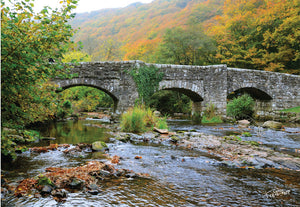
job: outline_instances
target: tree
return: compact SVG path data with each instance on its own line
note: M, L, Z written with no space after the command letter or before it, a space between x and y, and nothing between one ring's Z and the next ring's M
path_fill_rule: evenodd
M33 0L22 0L17 2L9 0L10 7L6 6L5 2L1 0L1 72L2 80L1 91L2 105L1 109L2 115L2 125L10 126L17 125L22 126L38 120L35 119L41 115L45 118L46 116L44 108L52 104L48 93L54 90L49 88L45 92L43 89L46 82L51 78L65 73L66 69L64 65L60 64L63 53L67 51L71 36L75 32L67 22L76 15L71 13L72 9L76 8L77 0L64 0L60 1L61 9L52 9L49 7L43 7L45 8L36 14L33 10ZM56 64L49 64L49 58L56 60ZM33 117L32 111L28 112L25 108L35 109Z
M236 67L265 70L278 72L283 71L283 72L300 73L299 69L300 61L300 34L299 30L300 26L300 5L299 1L289 0L226 0L224 6L224 14L215 18L216 22L209 30L217 41L218 49L216 57L223 63Z
M76 50L72 50L74 51L70 51L63 55L63 57L62 62L66 63L75 62L73 61L78 62L91 62L92 57L90 56L86 53L82 51Z
M166 63L184 65L201 65L208 64L212 62L211 58L213 53L215 49L213 42L209 38L209 37L204 34L201 28L191 26L186 29L178 28L168 29L167 30L163 38L163 42L160 46L158 53L158 62L162 63Z
M80 86L76 86L78 87L73 87L65 90L63 91L59 94L61 102L68 101L72 104L72 108L76 113L86 111L96 111L98 106L99 107L107 107L112 108L114 103L113 100L109 95L102 91L98 89L92 87Z
M121 49L121 43L115 40L111 39L106 39L108 40L101 40L97 49L98 51L94 53L95 59L102 61L116 61L121 60L122 54L120 47Z

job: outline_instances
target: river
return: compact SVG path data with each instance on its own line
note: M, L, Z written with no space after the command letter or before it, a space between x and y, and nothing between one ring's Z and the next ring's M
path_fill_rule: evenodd
M250 169L232 168L223 165L220 159L204 152L182 149L172 145L141 143L125 143L113 140L110 130L105 127L108 123L97 120L80 120L74 121L59 122L40 129L43 136L56 138L56 140L44 141L34 144L38 146L45 146L54 143L60 144L64 143L73 144L84 142L89 143L96 141L103 141L108 144L110 156L119 155L122 159L116 168L129 169L135 172L147 173L151 176L146 179L131 179L113 180L109 182L104 182L101 186L102 192L96 196L83 192L69 193L66 202L58 203L51 197L34 198L33 196L17 198L13 196L2 202L2 206L40 207L45 206L85 206L89 207L96 206L300 206L300 171L269 169ZM37 154L26 152L19 155L17 160L12 164L2 164L5 178L12 182L17 182L23 179L36 176L44 172L47 167L74 167L92 160L106 161L105 157L100 153L84 152L77 156L67 156L61 151L50 151L45 153ZM252 127L252 137L242 138L248 140L260 141L267 147L299 157L300 139L299 134L290 132L300 131L299 125L285 127L286 131L279 131L263 129L256 127ZM229 124L211 125L196 125L187 120L169 120L170 131L191 130L222 136L233 132L239 133L237 126ZM142 159L134 159L139 155Z

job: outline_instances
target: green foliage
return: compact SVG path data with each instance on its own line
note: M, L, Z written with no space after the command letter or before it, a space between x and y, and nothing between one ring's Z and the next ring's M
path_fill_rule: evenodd
M246 137L252 137L252 134L249 132L243 132L242 135Z
M38 176L38 185L46 186L45 185L55 186L51 180L47 177L44 175L42 174Z
M300 113L300 106L296 107L295 107L287 109L281 110L284 112L289 112Z
M246 94L242 95L242 96L235 98L228 103L227 106L227 115L232 117L238 120L241 119L246 119L253 116L254 112L255 101L252 99L250 95Z
M1 94L2 101L1 112L3 126L11 126L15 127L15 125L23 126L30 123L47 119L49 115L53 115L50 109L54 108L53 103L54 92L46 82L51 78L65 73L66 69L64 65L60 64L60 60L67 47L74 32L68 22L75 15L70 13L76 6L77 1L73 0L65 0L61 1L61 9L53 9L46 7L41 11L36 14L33 10L33 1L29 0L13 1L9 0L12 6L7 7L4 1L1 1ZM48 64L48 58L52 58L56 60L56 64Z
M98 89L92 87L80 86L76 86L78 87L74 87L67 89L63 91L59 94L61 102L62 101L69 101L71 104L72 108L76 113L83 112L90 112L97 111L98 106L99 107L112 108L114 103L113 100L109 95L102 91Z
M233 135L229 135L231 136L224 136L223 138L227 141L242 142L242 140L239 136Z
M167 119L168 118L165 117L157 119L157 123L156 121L155 126L156 127L159 129L168 129L167 120Z
M159 48L158 53L158 62L163 63L185 65L203 65L208 64L213 62L213 52L215 51L215 47L212 41L209 37L204 34L203 29L198 27L191 26L187 29L177 28L167 29L163 39L163 41Z
M133 68L129 73L133 78L137 86L137 88L139 95L140 100L142 104L147 104L145 105L149 106L151 98L152 95L157 91L159 86L159 82L163 79L164 74L158 71L160 70L153 65L149 65L151 66L142 66L137 68Z
M258 142L254 141L244 141L244 143L252 146L259 146L260 144Z
M128 110L126 113L122 114L121 121L121 130L124 131L138 133L147 131L146 130L146 125L144 117L145 117L145 111L140 107L135 107L133 108Z
M223 122L220 116L215 116L211 118L209 118L205 116L203 116L201 122L201 123L206 124L220 123L224 123Z
M140 133L145 132L152 129L154 126L161 129L167 129L166 117L162 118L158 117L155 116L153 111L149 108L145 108L144 106L134 106L136 107L130 109L125 113L122 114L121 121L121 130L123 131L136 133Z
M150 104L149 104L151 108L159 109L159 111L163 114L167 114L182 113L189 114L191 111L191 99L187 96L181 93L173 91L166 90L162 90L157 92L152 96L150 100Z
M227 0L223 8L224 14L215 18L216 22L210 29L212 34L218 43L218 48L217 57L221 62L235 67L256 69L279 72L290 72L299 74L300 54L299 41L300 35L298 31L300 19L299 18L300 6L299 1L294 1L284 0L280 1L276 0L264 1L257 0L241 1Z
M63 102L61 106L59 103L56 115L57 118L62 119L63 119L69 116L73 113L72 106L71 102L68 100L67 100Z
M40 138L40 134L36 131L32 130L18 130L20 131L14 130L7 130L7 129L1 131L1 152L2 158L7 158L8 160L12 160L16 159L17 155L16 156L16 151L21 152L23 152L27 150L27 146L22 146L27 143L33 142Z
M70 51L66 53L63 56L62 62L66 63L81 62L91 62L92 58L92 57L87 54L86 52L80 51Z
M208 103L210 104L207 104L206 108L205 108L201 122L205 124L206 123L223 123L223 122L220 116L218 115L217 114L217 109L213 103Z
M202 117L201 113L197 112L195 112L192 116L192 120L197 123L201 123L202 119Z

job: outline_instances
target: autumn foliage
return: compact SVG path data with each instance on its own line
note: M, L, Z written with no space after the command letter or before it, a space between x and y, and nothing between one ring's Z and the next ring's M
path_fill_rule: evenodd
M75 36L76 41L82 40L85 49L91 54L102 49L100 43L108 39L118 45L118 57L114 56L108 59L109 55L102 55L101 59L94 60L119 60L138 59L147 62L182 64L217 64L224 63L231 67L265 70L279 72L285 72L299 74L300 57L299 46L300 38L299 33L300 3L296 0L176 0L172 1L162 0L156 0L149 4L133 4L127 7L119 9L110 9L80 14L72 21L72 25L81 29ZM160 48L171 43L165 38L170 29L176 32L171 34L190 41L196 39L190 31L192 25L198 33L202 29L204 34L211 38L208 38L202 34L198 35L202 41L192 45L198 47L186 52L185 48L181 48L185 53L179 55L189 54L188 58L194 61L178 61L173 57L165 59L170 54L166 54ZM201 51L194 60L190 58L198 52ZM173 43L176 49L180 49L177 45ZM202 50L210 47L209 51Z

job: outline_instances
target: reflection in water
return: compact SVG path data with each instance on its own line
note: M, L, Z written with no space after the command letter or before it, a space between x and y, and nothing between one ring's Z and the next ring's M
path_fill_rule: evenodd
M74 206L201 206L300 206L300 182L298 172L278 170L257 170L235 169L221 166L219 160L205 153L186 150L180 150L172 146L160 146L148 144L138 145L118 142L109 144L109 156L117 155L123 158L117 168L129 169L137 172L150 174L150 179L117 179L101 182L101 193L97 195L91 195L87 193L69 193L66 202L59 204L50 197L42 198L12 198L7 202L2 202L3 206ZM37 175L48 167L72 167L91 160L98 160L107 161L103 156L92 153L85 158L70 158L60 151L54 151L36 155L28 153L23 153L14 164L4 169L12 173L7 175L8 179L15 181ZM58 139L50 142L65 143L93 142L100 139L106 141L109 137L106 129L98 127L103 123L88 121L81 121L77 122L62 122L42 133L46 136L56 137ZM140 156L139 160L133 158ZM279 191L283 195L277 195Z
M107 142L109 137L107 133L108 130L105 128L101 126L105 125L99 121L87 120L81 120L77 121L70 121L53 123L50 125L41 129L42 133L42 136L49 137L54 137L57 139L54 141L49 142L51 143L55 143L62 144L66 143L70 144L85 143L92 143L96 141L103 141Z

